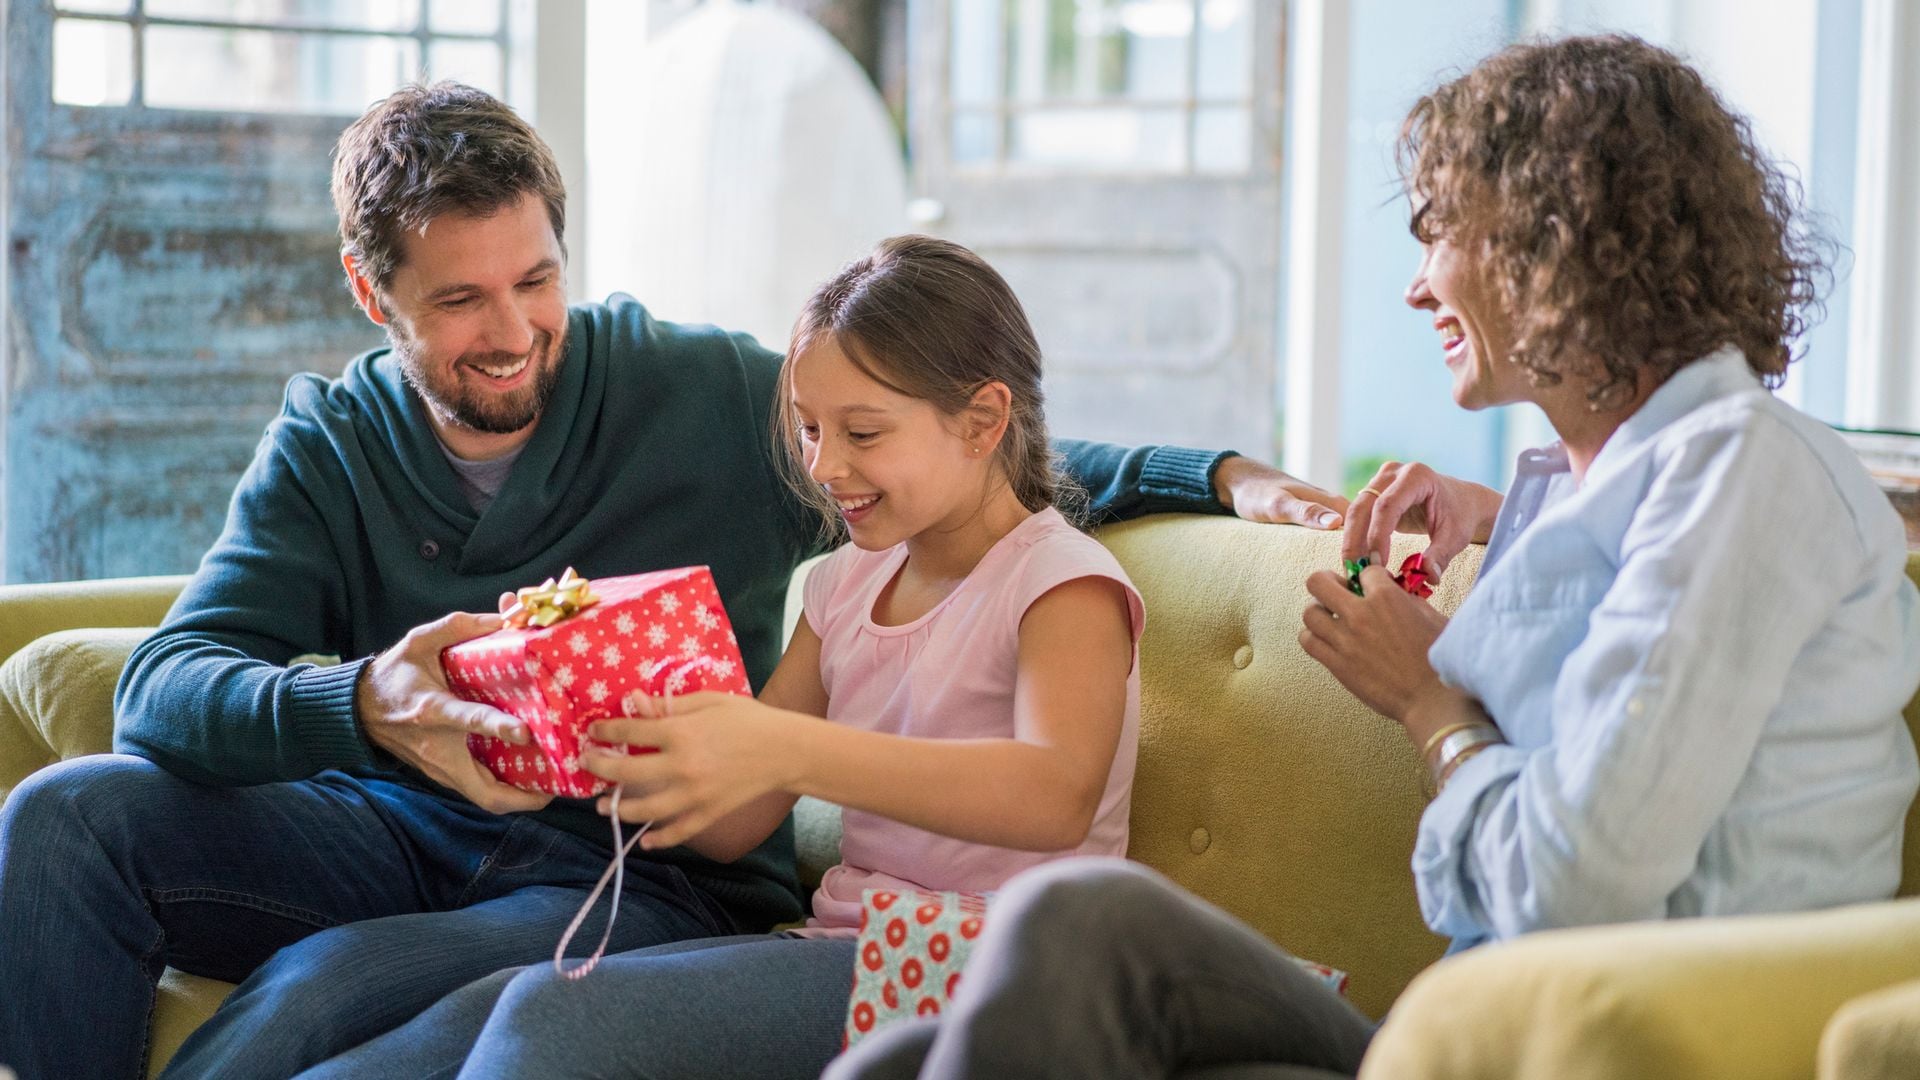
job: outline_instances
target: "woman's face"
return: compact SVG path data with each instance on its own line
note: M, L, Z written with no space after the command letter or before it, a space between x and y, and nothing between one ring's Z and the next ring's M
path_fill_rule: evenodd
M1512 321L1500 306L1495 289L1476 254L1445 236L1439 236L1424 244L1421 262L1405 293L1405 301L1414 308L1431 312L1443 359L1453 378L1453 400L1470 411L1532 398L1533 384L1524 371L1509 359L1513 338Z

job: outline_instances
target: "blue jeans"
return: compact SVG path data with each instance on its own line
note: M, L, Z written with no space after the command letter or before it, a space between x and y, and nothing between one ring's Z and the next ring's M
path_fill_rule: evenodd
M611 957L578 981L560 977L548 963L496 974L464 987L404 1026L300 1076L300 1080L436 1080L504 1077L577 1078L631 1077L652 1080L814 1080L840 1048L852 982L855 946L851 939L800 939L777 935L752 935L667 944Z
M174 1058L169 1077L285 1077L391 1030L461 986L500 969L550 958L555 942L610 858L608 848L523 816L497 816L458 799L387 781L327 773L311 781L238 788L207 787L179 779L140 757L96 756L61 763L29 776L0 810L0 1060L26 1080L143 1076L155 984L164 966L242 984ZM630 858L612 949L735 932L723 909L672 867ZM578 956L597 942L608 909L604 896L569 950Z
M874 1033L833 1064L822 1080L1160 1080L1303 1080L1354 1076L1376 1025L1251 928L1140 865L1116 859L1067 859L1018 874L1000 893L950 1008L936 1019L905 1022Z

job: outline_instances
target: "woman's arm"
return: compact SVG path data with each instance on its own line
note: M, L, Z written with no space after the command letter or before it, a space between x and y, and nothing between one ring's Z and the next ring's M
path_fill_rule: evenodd
M657 821L642 845L663 848L706 833L711 823L749 801L809 795L966 841L1040 851L1069 849L1083 840L1097 812L1123 725L1134 646L1129 605L1123 586L1111 579L1086 576L1052 588L1028 608L1020 627L1015 693L1015 736L1003 739L937 739L864 732L728 695L692 695L674 702L675 712L665 719L606 721L596 726L596 738L659 746L662 753L635 757L595 754L587 767L646 795L621 802L622 818Z
M1707 837L1725 816L1784 695L1796 660L1854 586L1865 555L1850 514L1821 465L1790 431L1766 419L1740 429L1699 433L1669 453L1621 538L1617 575L1587 621L1585 636L1552 677L1552 740L1538 747L1493 746L1459 768L1423 817L1413 865L1424 911L1435 929L1456 935L1504 937L1537 929L1663 917L1669 897L1698 869ZM1778 736L1802 735L1807 762L1823 756L1818 718L1787 718ZM1727 858L1781 858L1782 852L1744 851Z

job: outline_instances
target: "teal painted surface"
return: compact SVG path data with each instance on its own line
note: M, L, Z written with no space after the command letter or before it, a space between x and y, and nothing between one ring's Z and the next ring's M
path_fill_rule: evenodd
M4 528L0 578L12 583L190 571L218 532L231 491L293 371L337 372L350 356L381 341L378 332L355 310L341 280L327 181L329 149L347 119L75 108L50 104L50 13L45 3L18 0L6 6L8 226Z

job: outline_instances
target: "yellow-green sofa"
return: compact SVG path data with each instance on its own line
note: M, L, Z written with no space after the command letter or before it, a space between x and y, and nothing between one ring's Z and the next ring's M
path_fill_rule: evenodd
M1142 589L1149 613L1142 649L1143 715L1131 854L1249 921L1291 951L1350 971L1354 1002L1375 1017L1394 1009L1367 1060L1368 1080L1515 1078L1705 1078L1863 1080L1920 1075L1920 902L1900 901L1800 916L1711 920L1544 933L1437 963L1445 945L1421 926L1407 868L1422 796L1422 768L1397 730L1349 697L1296 646L1307 572L1338 565L1338 536L1221 518L1165 517L1105 528L1100 534ZM0 588L0 706L0 797L37 767L110 746L110 693L121 663L144 631L161 617L183 579L152 579ZM170 971L163 983L152 1046L157 1065L211 1009L229 987ZM838 821L829 807L802 807L802 861L816 871L832 859ZM1473 549L1457 560L1435 602L1456 607L1480 561ZM1920 823L1910 814L1906 890L1920 886Z

